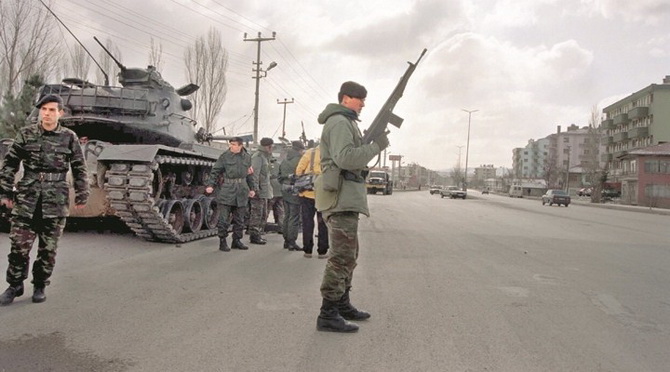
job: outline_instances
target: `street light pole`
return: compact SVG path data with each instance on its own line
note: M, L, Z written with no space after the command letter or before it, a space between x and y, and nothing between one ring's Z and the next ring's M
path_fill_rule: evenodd
M470 129L471 123L471 114L480 110L470 110L462 109L462 111L464 111L468 113L468 132L467 137L466 152L465 171L464 180L463 191L467 191L468 162L469 152Z
M244 41L253 41L258 43L257 48L257 58L255 62L251 62L257 67L251 71L255 73L255 77L251 77L256 80L255 87L254 121L253 141L254 145L258 143L258 117L259 95L259 88L260 78L267 76L267 71L277 66L276 62L271 62L266 70L262 70L261 67L262 62L260 60L261 42L266 41L275 40L276 36L276 32L272 32L272 37L268 38L262 38L260 31L257 38L248 39L246 32L244 35ZM263 73L263 76L260 74Z

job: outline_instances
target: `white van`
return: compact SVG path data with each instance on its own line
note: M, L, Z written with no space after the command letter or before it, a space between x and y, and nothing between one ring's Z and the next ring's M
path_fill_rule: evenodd
M522 191L522 187L519 185L511 185L509 189L509 194L508 192L509 197L515 197L522 198L523 196Z

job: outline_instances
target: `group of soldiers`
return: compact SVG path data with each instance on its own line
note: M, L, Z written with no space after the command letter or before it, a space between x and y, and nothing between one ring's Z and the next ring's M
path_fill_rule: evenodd
M231 248L245 250L249 248L242 241L244 229L248 230L250 244L264 245L268 242L263 237L270 212L274 215L274 221L277 225L277 231L283 235L284 241L283 248L293 251L303 251L306 257L311 257L314 243L314 218L316 214L319 227L318 234L318 252L320 258L327 258L328 242L327 230L320 213L316 212L313 190L298 190L292 186L296 175L309 174L316 175L320 174L318 148L313 141L308 142L309 150L302 141L293 141L286 150L284 160L280 162L273 154L274 141L270 138L261 139L259 148L253 154L249 154L240 137L234 137L229 142L229 150L222 154L212 168L207 181L206 193L215 193L220 212L217 226L220 251L230 251ZM302 226L303 248L296 243ZM232 224L232 241L229 246L227 238Z
M308 149L299 141L292 142L284 160L278 166L272 155L273 139L262 138L260 148L252 155L245 149L242 138L236 137L229 141L229 148L217 159L206 181L205 193L216 193L220 214L217 226L220 250L249 249L242 241L248 208L250 244L267 244L262 235L268 215L268 202L272 199L277 206L279 194L272 188L273 180L280 189L284 214L282 228L285 249L304 252L305 257L311 257L313 246L314 216L318 221L318 254L327 259L321 286L322 303L316 326L318 331L355 332L360 328L350 320L361 321L369 319L371 315L354 307L350 301L353 273L359 253L358 236L358 221L361 214L369 216L364 174L368 163L390 145L384 132L370 143L364 143L358 124L360 112L365 105L367 90L360 84L349 81L341 85L337 103L328 104L318 118L318 123L323 125L319 146ZM68 212L70 190L65 174L72 169L75 208L83 208L88 201L89 189L86 165L79 140L73 131L60 125L58 120L64 113L62 99L56 95L46 95L35 105L39 110L38 122L21 129L7 155L0 173L0 204L12 210L10 233L11 246L6 279L9 286L0 297L0 305L8 305L24 293L24 281L28 278L29 255L35 240L39 240L37 257L33 265L33 302L40 303L46 300L45 289L53 272L58 241L62 234ZM305 189L297 193L292 185L293 175L311 173L315 175L313 190ZM303 227L303 249L296 244L301 219ZM15 186L14 177L21 163L24 169L23 177ZM233 239L229 247L227 239L231 222Z

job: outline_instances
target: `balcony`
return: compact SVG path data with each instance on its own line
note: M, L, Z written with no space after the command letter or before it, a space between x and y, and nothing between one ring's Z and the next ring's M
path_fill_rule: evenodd
M632 128L628 133L629 138L633 139L634 138L643 138L648 137L649 133L649 128L647 127L635 127L637 128Z
M613 120L613 125L616 126L618 125L627 123L629 121L628 116L628 114L627 114L623 113L625 114L620 114L614 117Z
M635 119L645 117L648 115L649 109L648 107L636 107L634 108L628 112L628 118L632 120L633 119Z
M613 123L613 119L605 119L607 120L603 120L601 124L602 129L613 129L614 127Z
M611 162L613 158L613 155L610 153L604 153L606 154L601 154L601 161L604 162Z
M613 138L612 136L603 136L605 137L601 137L600 144L603 145L610 145L614 143Z
M626 141L628 138L628 133L626 132L618 132L620 133L615 133L612 138L613 138L613 142L619 142Z
M629 152L625 150L620 150L622 151L615 151L612 156L615 158L615 159L627 154Z

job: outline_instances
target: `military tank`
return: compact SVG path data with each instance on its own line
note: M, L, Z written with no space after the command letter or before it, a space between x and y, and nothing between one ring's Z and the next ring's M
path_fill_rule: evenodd
M213 196L205 195L205 181L215 161L225 149L222 145L217 147L213 141L230 139L230 137L212 135L196 129L196 121L188 117L187 113L192 107L192 102L186 98L200 88L194 84L188 84L178 89L172 87L152 65L146 68L127 68L117 60L98 42L119 66L118 82L121 86L98 85L79 79L64 79L62 83L45 85L40 89L37 100L46 94L59 94L63 99L66 110L59 123L76 132L80 139L89 171L91 195L86 207L82 209L71 208L71 217L99 217L113 215L118 216L137 236L150 241L180 243L215 235L218 216L218 207ZM33 121L37 121L37 110L31 115ZM252 140L248 135L246 141Z

